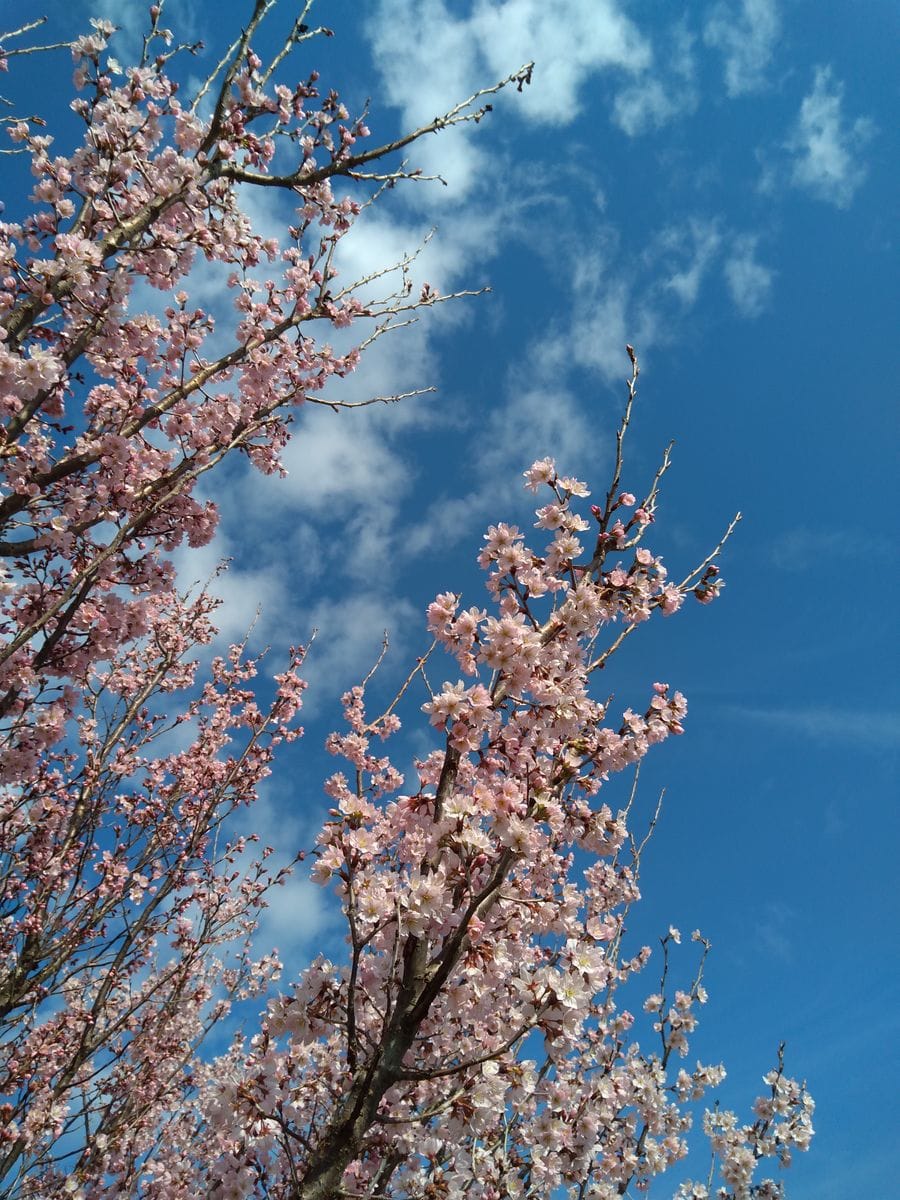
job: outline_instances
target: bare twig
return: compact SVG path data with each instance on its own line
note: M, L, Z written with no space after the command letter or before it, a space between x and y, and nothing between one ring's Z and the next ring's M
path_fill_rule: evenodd
M725 532L711 553L695 568L685 578L677 587L682 591L691 586L692 581L700 577L719 555L739 523L742 519L742 513L738 512L730 522Z
M327 407L336 412L341 409L352 409L364 407L379 403L390 404L422 395L436 392L437 388L433 385L401 393L384 396L380 395L361 401L342 401L332 400L307 394L305 398L307 402Z
M70 48L73 43L69 41L55 43L38 46L31 46L8 49L4 46L4 42L8 39L16 37L29 32L45 24L49 18L44 16L21 26L14 30L0 34L0 57L7 59L16 56L53 50Z

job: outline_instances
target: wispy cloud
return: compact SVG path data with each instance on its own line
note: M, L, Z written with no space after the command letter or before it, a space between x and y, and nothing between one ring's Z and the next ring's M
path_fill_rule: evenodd
M761 724L780 729L793 738L799 735L815 741L850 745L859 750L890 751L900 746L900 712L831 706L758 706L727 705L720 710L738 719Z
M775 272L756 259L758 240L754 235L745 234L737 237L726 256L723 269L726 283L730 295L741 316L756 317L764 310L769 299Z
M531 343L523 360L510 366L500 402L486 418L484 433L474 444L469 467L473 483L466 492L452 495L441 489L403 537L404 552L414 556L470 539L501 513L506 520L532 521L530 498L525 500L520 473L538 458L553 457L562 471L590 479L597 471L599 461L607 450L606 425L600 416L592 422L590 408L571 385L567 373L573 359L572 331L561 328L547 331L546 336ZM616 357L618 374L625 374L624 332L617 322L621 339Z
M892 560L896 555L896 548L889 538L870 533L862 534L857 530L845 527L834 527L826 529L814 529L804 526L785 529L769 542L769 559L780 571L806 572L815 566L842 560L858 561L862 558Z
M734 97L760 90L766 83L766 74L781 27L781 23L775 0L740 0L740 3L718 3L711 10L703 31L704 42L723 53L726 90L729 96Z
M377 427L362 413L328 415L320 410L304 414L283 456L288 478L274 480L265 490L275 500L276 494L282 505L289 504L308 512L334 511L335 504L339 503L344 514L364 502L368 506L385 502L402 494L408 481L408 473L400 457L390 448Z
M296 963L301 955L310 956L320 949L323 939L341 929L340 915L321 888L302 875L303 867L298 867L285 883L271 890L255 936L257 947L276 947L287 963ZM279 837L284 840L283 832Z
M769 957L778 959L784 962L790 962L794 957L792 940L789 931L797 922L797 913L789 906L781 902L770 901L765 904L754 925L756 940L760 947Z
M615 96L611 119L629 136L634 137L660 128L677 117L691 113L698 107L699 95L695 82L696 67L694 49L694 36L682 22L669 30L664 39L667 47L664 63L654 62L633 82L622 88Z
M673 227L664 231L661 241L666 259L675 264L664 274L662 285L664 289L675 294L685 306L693 306L697 301L702 281L719 249L722 240L718 221L694 218L681 227Z
M685 105L680 104L674 93L666 88L660 80L651 78L644 80L620 91L615 99L613 109L613 120L627 134L633 137L661 127L685 109Z
M117 33L113 48L123 62L127 60L128 66L140 57L142 46L142 38L149 26L145 5L124 5L115 0L96 0L85 6L85 27L89 17L106 19L116 26Z
M572 368L585 368L614 388L627 372L626 342L634 342L644 354L675 334L686 311L693 309L725 237L719 219L698 217L667 226L640 251L623 244L611 224L594 227L593 242L556 240L555 247L569 291L561 310L566 314L529 344L528 353L508 371L501 401L487 417L484 436L478 439L469 465L474 483L463 495L436 495L404 539L407 550L415 554L457 542L460 536L503 510L512 519L528 521L528 511L521 501L520 474L534 459L551 455L563 470L590 480L610 448L607 436L610 425L605 394L598 404L586 404L573 378Z
M572 282L570 352L577 364L599 371L604 380L618 379L622 370L622 350L628 340L639 346L645 355L652 348L669 343L683 326L686 315L699 304L711 273L722 264L727 276L731 259L734 285L730 293L741 316L756 315L751 302L751 284L755 284L754 305L762 301L765 268L752 259L755 237L730 231L719 216L698 214L665 226L638 251L620 239L611 226L598 230L595 246L587 251L582 245L569 271ZM751 280L751 265L758 267L755 278ZM737 277L740 267L744 268L743 280Z
M522 112L527 119L543 124L568 125L580 110L580 89L593 74L612 68L634 73L648 66L652 55L648 41L616 0L559 0L551 6L540 0L477 0L471 20L472 32L494 72L502 72L506 63L518 66L518 60L533 59L539 65L535 88L523 99Z
M179 547L173 554L179 587L184 590L206 585L209 593L221 602L213 617L213 622L218 631L215 647L240 642L249 635L251 643L256 646L275 640L282 619L289 606L289 592L283 562L275 555L265 557L265 561L255 560L242 552L240 566L232 562L223 573L217 573L222 563L230 560L232 555L245 550L239 538L231 537L222 523L212 542L202 547ZM231 525L233 533L238 533L236 525Z
M868 172L861 156L875 133L872 121L864 117L849 121L843 111L844 88L842 83L835 79L830 67L816 67L812 91L803 99L798 117L786 143L786 148L792 156L791 182L794 186L806 189L818 198L846 209Z

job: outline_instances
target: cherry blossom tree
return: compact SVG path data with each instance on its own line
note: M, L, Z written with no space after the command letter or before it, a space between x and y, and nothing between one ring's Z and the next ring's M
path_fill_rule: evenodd
M233 1002L265 995L283 966L251 940L268 891L285 877L254 844L250 807L280 745L298 738L304 647L293 650L270 691L254 685L261 664L242 644L200 666L214 633L215 603L205 591L178 591L171 553L211 540L217 511L196 497L197 481L231 453L275 473L297 404L347 405L324 385L351 372L370 341L449 295L411 286L408 260L396 265L392 295L372 302L364 280L340 281L333 260L362 206L411 173L395 156L422 135L482 118L498 88L530 81L530 65L400 140L363 150L369 131L312 72L300 85L280 82L290 54L327 30L307 27L308 2L266 63L252 49L275 0L258 0L246 27L189 101L176 84L181 55L154 3L139 65L124 71L110 54L108 22L72 43L82 143L60 156L38 118L5 117L13 150L28 157L35 182L27 213L0 225L0 415L2 640L0 661L0 1195L11 1197L485 1197L612 1197L640 1188L684 1157L693 1104L724 1075L719 1065L679 1066L703 1001L704 937L693 981L676 990L668 958L677 930L663 937L661 985L645 1002L648 1042L617 993L633 987L651 952L625 949L622 922L636 899L642 842L600 796L610 774L636 767L651 745L681 731L687 702L664 682L652 686L644 712L616 715L594 685L610 655L647 620L718 596L720 545L679 581L647 545L669 456L640 498L622 489L623 453L639 372L634 353L612 477L599 503L585 506L588 488L543 459L525 474L548 544L533 551L513 525L491 526L481 553L489 607L462 609L459 595L440 594L426 614L434 643L383 713L367 714L367 681L343 697L347 727L327 744L348 765L325 784L334 807L316 845L314 877L338 893L347 925L347 961L317 960L268 1005L257 1031L214 1060L199 1051L209 1029L225 1027ZM754 1178L757 1162L808 1146L812 1102L778 1060L748 1123L714 1108L703 1118L721 1179L681 1185L681 1196L777 1197L779 1185ZM373 742L393 736L421 684L436 749L418 763L413 788ZM275 186L296 198L296 219L283 244L259 236L241 208L246 191ZM223 270L235 315L227 329L190 301L192 267L204 260ZM432 690L425 674L440 648L466 679ZM3 63L42 48L20 44L31 25L0 39ZM361 325L356 347L338 354L327 331ZM146 302L147 288L166 294L162 316Z
M593 680L626 638L654 616L674 614L689 595L709 604L723 587L716 560L735 523L703 562L676 581L644 540L655 519L668 452L641 500L620 489L623 453L639 372L630 346L632 369L613 476L602 502L585 508L586 484L560 474L549 458L526 471L526 487L544 494L535 525L549 540L534 550L516 526L490 526L479 560L487 575L488 607L462 609L459 595L443 593L428 607L428 629L470 682L444 683L422 707L440 739L434 752L417 762L413 789L375 744L397 733L401 700L427 668L430 654L419 659L394 701L375 717L366 712L365 685L343 696L347 731L331 735L327 748L348 765L325 784L335 806L319 837L314 875L341 897L347 928L347 961L316 960L268 1009L260 1031L196 1073L196 1091L172 1124L148 1174L147 1195L327 1197L613 1197L639 1192L686 1155L692 1105L725 1076L721 1064L682 1065L706 993L701 982L708 943L698 930L699 961L693 980L679 989L671 979L669 954L681 933L671 928L662 940L661 984L644 1002L649 1045L636 1040L639 1023L619 998L651 958L647 947L628 954L623 941L625 915L637 899L642 845L628 830L632 802L616 813L601 798L610 775L636 767L651 746L683 731L686 700L662 681L652 684L645 710L614 715L610 701L594 697ZM785 1076L782 1051L748 1122L712 1108L703 1119L715 1155L708 1180L681 1184L678 1197L771 1198L782 1195L780 1183L754 1179L758 1160L774 1156L784 1165L810 1141L812 1103L803 1086Z

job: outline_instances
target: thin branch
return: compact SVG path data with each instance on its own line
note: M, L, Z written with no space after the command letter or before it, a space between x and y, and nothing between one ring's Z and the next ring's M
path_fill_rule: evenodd
M666 789L664 787L660 792L653 815L644 836L639 844L635 842L634 837L630 835L630 841L635 871L639 866L643 852L652 837L660 817ZM637 784L637 772L635 778L635 788Z
M32 46L8 49L2 44L8 39L20 36L44 25L48 19L45 15L37 19L6 33L0 34L0 57L7 59L16 56L58 49L70 48L73 42L61 42L39 46Z
M331 400L306 394L305 398L306 402L327 407L336 412L341 409L352 409L366 407L378 403L390 404L422 395L436 392L437 388L433 386L428 386L401 393L384 396L380 395L361 401L345 401Z
M332 32L323 26L310 30L304 22L312 7L314 0L305 0L305 4L295 21L281 48L273 58L268 68L260 77L260 86L265 87L274 72L285 58L289 55L294 47L302 42L323 34L329 36Z
M424 664L437 646L437 641L433 641L426 653L418 658L415 666L408 674L403 684L390 704L381 715L375 725L384 721L386 717L390 716L417 674L422 673L424 678Z
M408 1081L426 1081L457 1074L492 1061L506 1053L526 1034L537 1025L533 1019L521 1024L515 1032L500 1046L484 1054L443 1067L438 1067L427 1070L415 1070L411 1068L403 1068L397 1079Z
M739 523L743 518L742 512L738 512L730 522L725 532L713 550L694 570L690 572L678 586L678 589L682 591L690 586L691 581L701 576L719 555Z
M611 656L636 629L637 625L633 623L624 628L612 644L601 654L589 664L587 669L589 673L593 672L604 667L606 662Z
M7 50L0 48L0 57L7 58L11 58L16 56L49 51L60 49L68 49L72 47L73 42L60 42L56 43L22 48L15 48Z
M389 648L389 640L388 631L384 629L381 649L375 662L360 684L363 692L382 664Z
M16 29L0 35L0 43L7 38L17 37L47 23L48 19L45 15L33 21L21 26Z

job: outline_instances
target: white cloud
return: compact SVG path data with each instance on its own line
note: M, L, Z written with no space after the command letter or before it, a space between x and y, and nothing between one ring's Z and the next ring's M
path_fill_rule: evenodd
M834 78L829 67L818 67L815 72L813 89L802 101L799 115L786 146L793 155L792 183L841 208L846 208L866 176L866 167L859 157L873 136L874 126L868 118L859 118L849 123L843 112L843 85Z
M276 617L281 628L290 621L297 630L291 639L304 641L312 627L321 624L317 602L323 591L362 587L379 595L393 584L385 575L384 564L397 558L395 544L404 503L416 472L389 443L392 410L384 415L382 427L367 419L367 411L336 414L316 410L304 415L283 455L288 477L261 477L248 469L226 503L225 528L250 547L258 569L246 572L249 582L259 578L262 588L272 576L281 582L280 594L286 598ZM266 611L273 600L270 595L265 601Z
M612 68L634 73L647 68L651 58L650 44L613 0L559 0L551 6L538 0L477 0L468 17L457 17L444 0L381 0L367 29L383 82L385 100L401 109L404 126L412 128L429 121L484 85L490 85L532 59L536 64L533 82L509 107L522 118L541 124L568 125L579 112L579 91L591 75ZM428 196L431 207L436 200L460 201L483 180L495 184L496 168L469 129L447 131L414 147L411 154L427 173L441 174L449 184L439 197Z
M606 381L622 374L624 345L629 342L645 348L654 340L652 328L645 329L643 337L638 336L635 309L631 288L622 275L605 270L593 255L585 255L576 276L571 345L577 361L584 366L597 370Z
M739 4L720 2L711 10L702 34L706 44L721 51L724 58L726 92L732 97L760 90L766 84L766 73L781 27L781 23L775 0L740 0Z
M571 267L572 294L569 306L571 321L567 340L569 357L579 365L598 371L606 382L620 379L628 366L623 353L626 342L635 345L646 361L647 351L674 338L684 314L698 303L703 282L720 251L724 235L719 217L695 216L665 228L638 248L622 242L611 227L597 230L593 247L576 246Z
M382 101L400 108L404 127L412 130L438 116L482 86L471 30L467 22L454 19L440 0L390 0L378 6L369 25L369 35L382 77ZM415 166L427 173L442 176L449 186L438 194L429 190L429 206L467 194L480 176L484 153L472 140L469 128L442 131L436 138L415 144L408 153ZM507 72L521 64L516 63L507 68Z
M290 503L308 512L333 509L336 504L345 512L352 506L382 502L404 491L408 482L407 472L401 459L393 452L365 414L360 412L332 414L307 410L297 424L294 435L283 455L287 479L274 479L266 491L279 498L280 504Z
M532 346L526 360L510 371L507 389L508 400L505 405L491 416L480 457L480 470L493 481L501 469L513 480L518 491L521 472L537 459L547 456L554 457L566 473L572 473L591 462L595 448L589 416L589 408L566 381L566 366L571 354L571 345L562 330L552 332ZM620 372L624 361L624 341L620 349Z
M573 332L561 327L532 342L525 359L508 370L502 402L487 415L482 435L475 441L469 467L474 484L468 491L449 495L437 486L425 510L403 535L403 552L416 557L466 539L474 549L488 523L499 519L529 522L533 504L524 491L521 473L537 458L553 457L563 473L579 475L588 481L595 475L606 448L607 426L602 419L592 420L584 397L576 394L566 376L573 360ZM617 368L620 375L624 373L624 340L619 347ZM436 589L453 586L451 581L438 581Z
M357 219L353 229L339 244L336 260L342 287L409 258L408 274L415 294L426 281L444 290L452 289L468 276L468 260L476 249L491 245L499 223L497 215L483 208L469 210L465 224L448 216L436 231L422 221L404 221L390 211L378 207L364 211ZM399 274L393 273L366 286L359 294L366 301L384 297L398 282ZM426 186L429 199L441 192L440 186ZM412 193L407 188L405 195L408 199Z
M415 556L425 554L438 548L454 545L464 536L476 542L478 525L486 523L488 510L496 507L497 487L485 483L462 496L450 496L442 495L432 501L423 514L414 517L403 538L404 546L409 554ZM439 591L443 584L437 583L434 591ZM505 478L499 485L502 490Z
M758 261L756 257L757 239L751 235L740 235L735 241L725 260L724 269L726 284L732 299L739 312L746 317L755 317L763 311L768 301L775 272Z
M254 937L254 945L262 951L274 946L285 960L296 961L296 956L302 952L310 955L319 949L322 939L339 926L340 916L321 887L301 875L305 868L299 865L294 868L296 873L288 878L285 883L271 890L267 896L267 907L261 915L258 929Z
M551 6L543 0L478 0L470 22L483 55L494 72L501 75L531 59L536 63L535 82L516 105L527 118L541 124L567 125L579 111L579 91L589 77L604 69L617 68L633 73L648 67L651 56L649 43L614 0L559 0Z
M111 47L113 53L125 67L140 59L142 38L150 26L145 5L124 5L118 0L94 0L86 6L85 27L89 17L106 19L113 23L118 31Z

